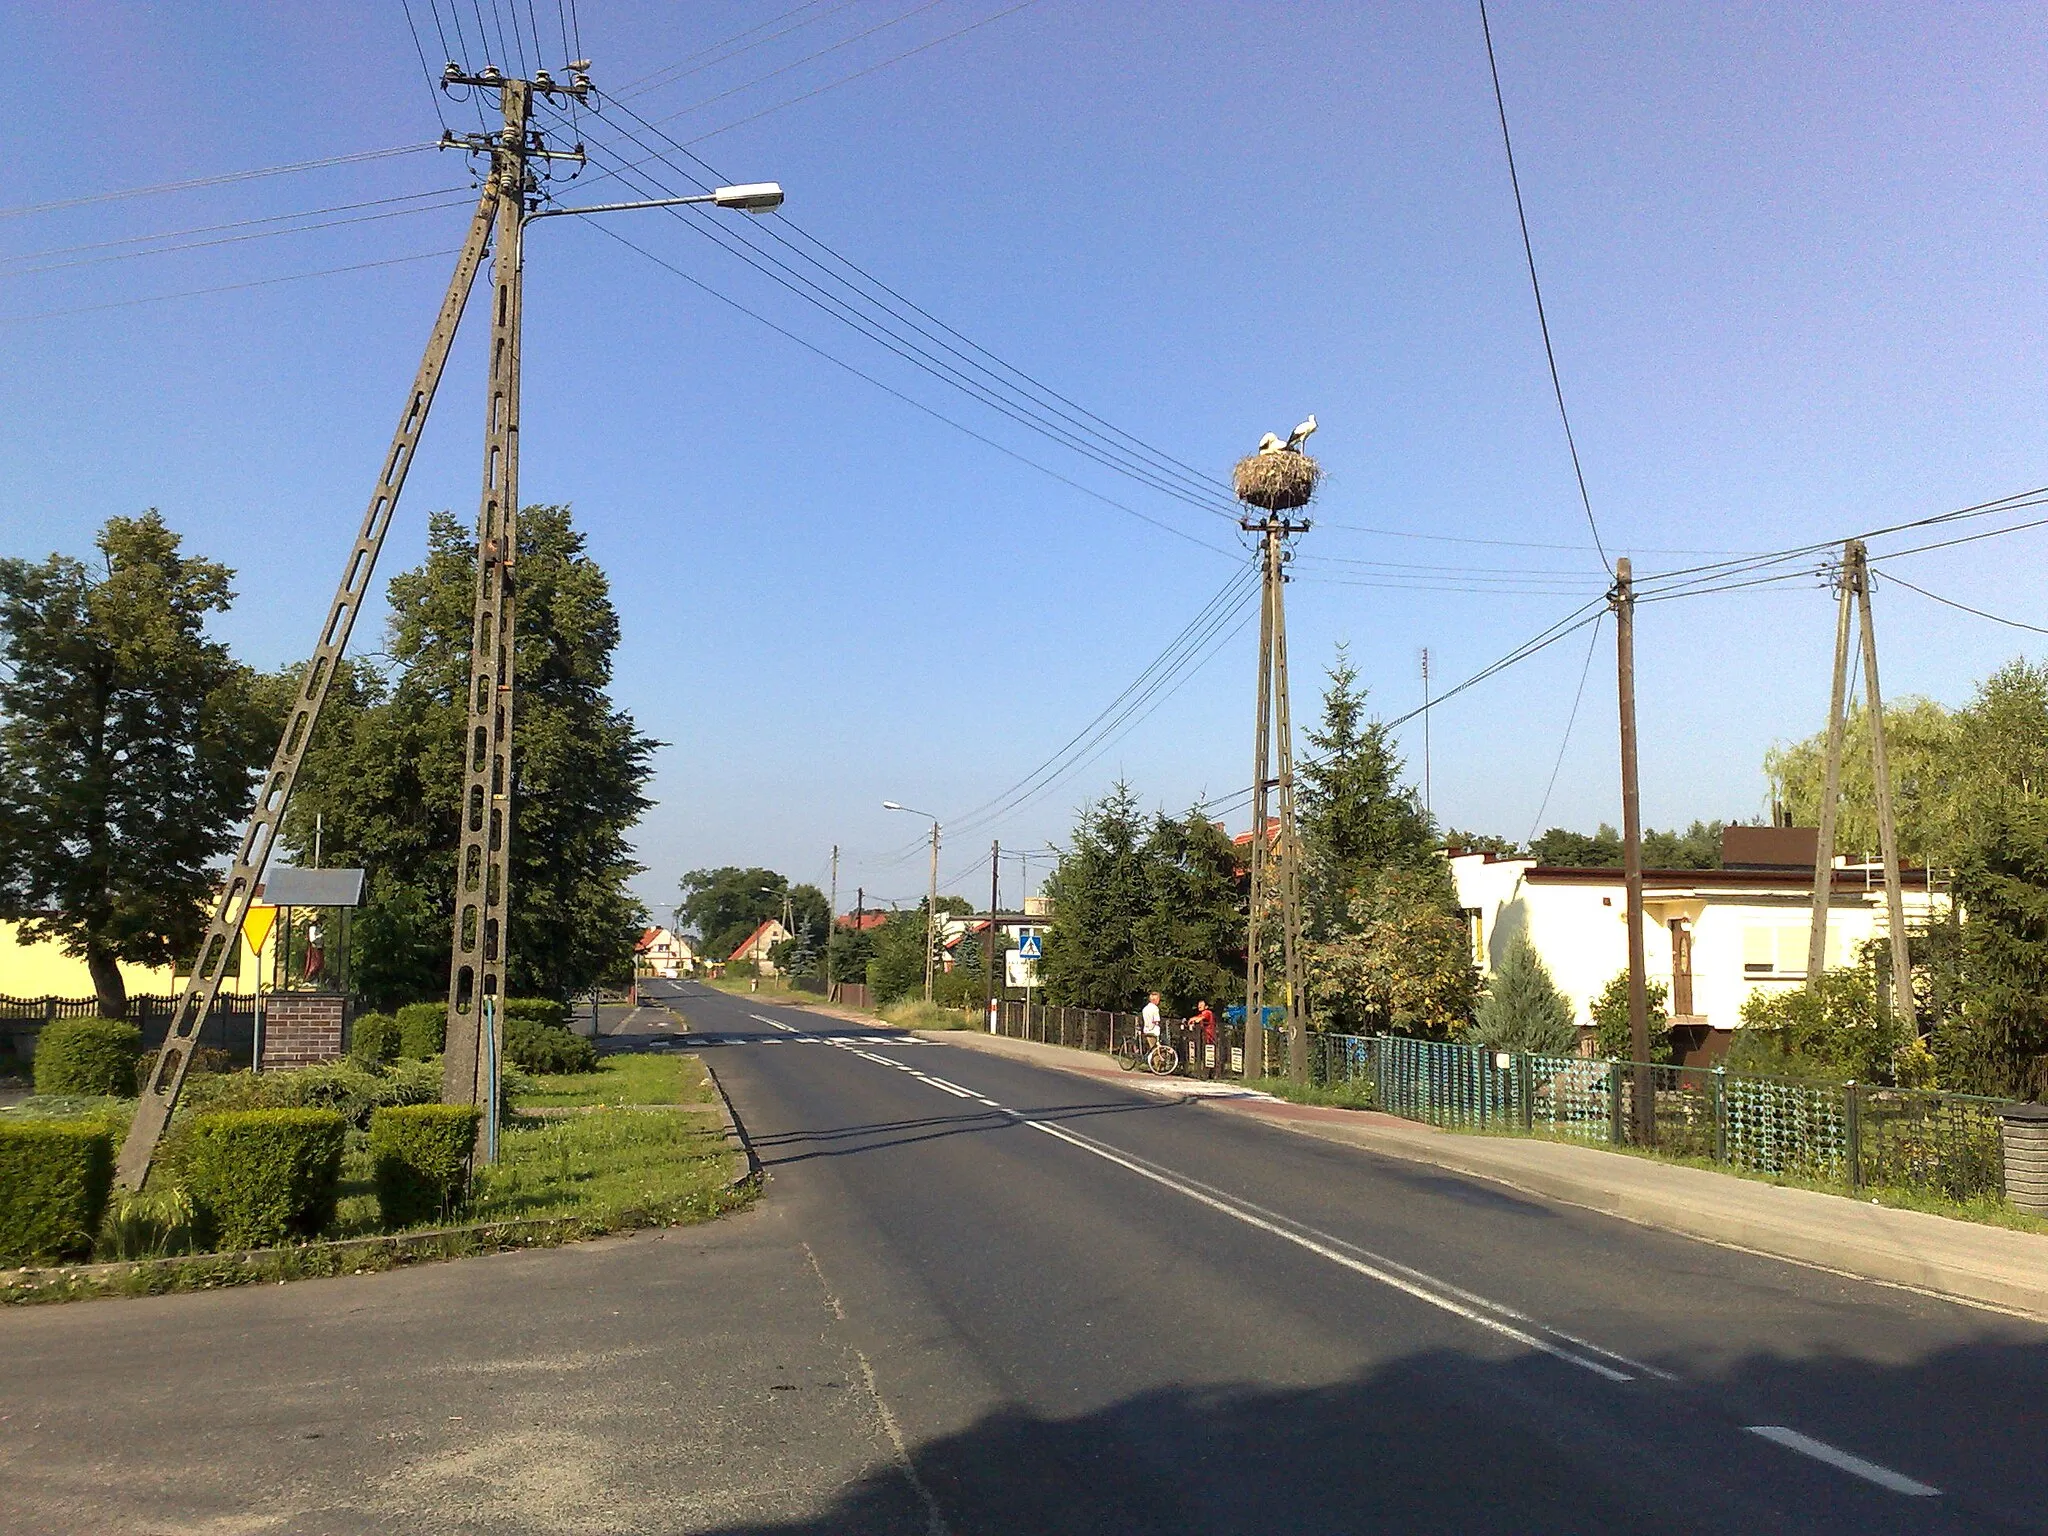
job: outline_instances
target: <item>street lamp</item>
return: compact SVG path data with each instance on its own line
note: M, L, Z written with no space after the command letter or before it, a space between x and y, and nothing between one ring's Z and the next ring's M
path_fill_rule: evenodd
M769 182L719 187L708 194L570 207L543 208L527 213L525 222L556 216L708 204L757 215L772 211L784 202L784 191L778 183Z
M938 819L930 813L905 806L892 801L884 801L883 809L926 817L931 821L930 881L927 909L928 921L925 961L924 998L929 1004L933 999L934 973L937 928L936 903L938 891L938 868L940 837L940 824Z

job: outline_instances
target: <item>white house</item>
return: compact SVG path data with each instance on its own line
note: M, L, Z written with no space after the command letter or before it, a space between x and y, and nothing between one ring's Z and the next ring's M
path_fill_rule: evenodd
M727 958L727 964L750 960L756 963L760 972L765 975L777 975L777 970L770 958L772 949L792 936L779 920L771 918L759 925Z
M666 928L647 928L636 946L635 962L636 974L662 977L672 979L693 974L697 965L697 955L689 939Z
M1745 1000L1757 990L1785 990L1804 983L1809 943L1815 839L1813 829L1729 827L1724 835L1723 868L1714 870L1644 870L1646 976L1666 987L1675 1043L1686 1061L1716 1058L1724 1051ZM1453 853L1450 864L1481 972L1489 975L1517 933L1525 930L1584 1027L1592 1025L1590 1004L1628 961L1625 884L1621 869L1542 866L1531 859ZM1836 860L1829 901L1827 962L1830 967L1854 964L1861 945L1888 928L1881 869ZM1947 894L1932 887L1926 870L1903 871L1908 927L1947 907Z

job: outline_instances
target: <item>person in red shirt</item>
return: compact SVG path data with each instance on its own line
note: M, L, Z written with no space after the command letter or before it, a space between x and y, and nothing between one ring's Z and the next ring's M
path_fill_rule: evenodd
M1199 1055L1204 1077L1213 1078L1217 1071L1213 1052L1216 1042L1216 1017L1206 1001L1198 1001L1195 1013L1188 1019L1191 1041Z

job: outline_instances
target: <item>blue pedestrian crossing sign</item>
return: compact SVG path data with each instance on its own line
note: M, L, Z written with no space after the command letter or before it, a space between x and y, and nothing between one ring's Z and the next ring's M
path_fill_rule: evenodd
M1030 960L1042 959L1043 949L1043 941L1041 936L1035 933L1026 933L1020 937L1017 948L1020 957Z

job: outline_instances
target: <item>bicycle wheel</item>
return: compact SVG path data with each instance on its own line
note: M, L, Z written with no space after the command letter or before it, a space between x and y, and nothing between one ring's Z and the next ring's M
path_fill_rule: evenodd
M1154 1046L1148 1054L1147 1063L1149 1070L1158 1075L1172 1075L1177 1071L1179 1064L1179 1054L1172 1046L1162 1043Z
M1143 1058L1136 1039L1126 1039L1117 1042L1113 1051L1114 1057L1121 1068L1126 1071L1134 1070Z

